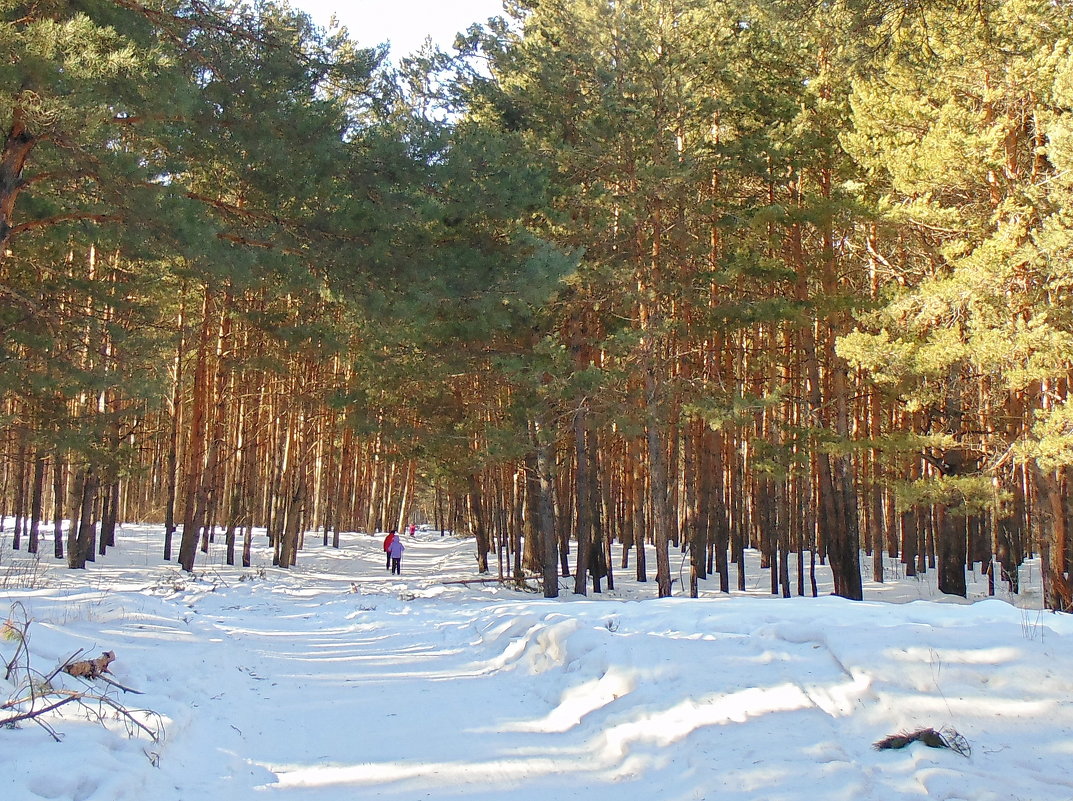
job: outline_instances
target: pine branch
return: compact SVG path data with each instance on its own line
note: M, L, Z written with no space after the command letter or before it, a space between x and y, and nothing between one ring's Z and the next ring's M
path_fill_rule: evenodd
M33 719L52 711L69 703L85 697L83 693L72 691L53 691L49 694L61 696L61 700L41 708L32 708L28 711L11 716L7 718L0 719L0 727L9 727L22 720ZM31 696L27 698L6 702L5 707L14 706L21 703L31 702L45 696Z
M12 227L9 235L14 236L32 230L59 224L64 222L83 221L100 223L109 222L124 222L123 218L117 215L74 212L66 214L57 215L21 223Z
M217 239L235 244L272 251L277 251L289 255L300 255L301 251L291 248L287 248L267 240L258 240L235 234L230 234L221 232L216 234Z
M335 241L348 242L365 246L369 244L367 238L328 231L310 226L300 221L286 219L276 215L253 210L224 200L188 190L184 195L189 199L202 203L228 215L260 224L274 226L284 230L318 236ZM300 255L301 251L281 247L265 240L249 239L236 234L217 234L218 238L238 243L266 249L277 249L290 255Z
M23 621L21 627L12 622L10 614L3 627L4 635L18 642L14 656L6 665L5 680L9 680L22 653L28 650L27 632L29 624L25 609L20 602L12 606L12 614L17 607L23 614Z

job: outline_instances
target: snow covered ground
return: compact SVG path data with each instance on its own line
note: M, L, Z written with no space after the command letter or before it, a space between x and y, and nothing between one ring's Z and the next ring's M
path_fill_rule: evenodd
M253 568L227 568L216 551L200 560L193 577L160 560L160 529L127 525L116 548L86 571L69 571L46 557L30 588L19 588L11 551L0 556L0 615L28 628L31 667L46 675L81 648L87 658L114 651L113 680L144 694L125 694L99 681L90 683L122 704L158 713L167 735L161 743L128 734L121 721L92 722L70 704L46 720L63 741L29 720L0 731L1 801L272 801L475 799L486 801L650 801L897 801L928 798L949 801L1073 801L1073 618L1039 611L1037 591L1018 607L999 599L967 603L935 600L931 578L868 586L866 601L770 598L767 577L752 565L748 592L721 598L707 585L704 598L655 600L655 582L639 585L620 570L615 593L578 598L567 583L557 601L488 584L444 583L474 576L473 543L428 532L407 540L401 577L388 576L378 537L349 533L339 551L310 540L291 571L273 569L264 550ZM921 727L953 728L972 746L969 756L916 743L902 750L874 751L872 744L884 736ZM0 704L16 695L20 670L0 681ZM16 640L0 640L0 658L5 664L17 654ZM55 686L87 690L82 681L59 673Z

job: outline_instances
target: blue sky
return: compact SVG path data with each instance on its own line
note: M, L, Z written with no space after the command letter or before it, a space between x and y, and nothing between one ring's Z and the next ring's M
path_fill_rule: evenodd
M396 60L414 51L430 36L435 44L445 48L449 47L458 31L464 30L474 22L484 22L488 17L500 14L502 10L502 0L349 0L290 0L291 5L306 10L319 25L326 25L333 12L348 29L352 39L360 45L371 46L387 41L391 42L391 57Z

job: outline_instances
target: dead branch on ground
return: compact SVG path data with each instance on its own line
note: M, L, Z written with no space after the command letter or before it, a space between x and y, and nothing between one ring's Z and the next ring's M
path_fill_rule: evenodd
M33 668L30 663L29 638L29 620L20 604L15 604L2 629L4 638L18 643L14 656L6 662L6 680L12 681L16 691L6 702L0 703L0 728L16 728L20 722L29 720L42 727L58 742L62 739L48 717L61 708L73 704L91 721L107 726L109 721L119 721L130 737L143 735L157 745L164 740L165 730L161 716L150 710L129 708L109 695L108 690L96 691L87 682L98 679L125 692L139 693L110 678L109 666L116 658L114 652L106 651L97 659L74 661L82 653L81 649L65 660L46 676ZM76 690L53 685L53 681L62 672L87 683L87 690ZM146 752L155 765L158 755Z
M74 677L79 678L95 679L109 672L109 666L115 659L115 652L105 651L101 656L95 659L66 663L61 670Z
M909 732L903 732L887 736L873 744L873 748L877 750L899 749L904 748L915 742L920 742L929 747L936 748L946 748L967 757L971 754L971 747L968 742L959 732L949 727L938 729L928 727Z

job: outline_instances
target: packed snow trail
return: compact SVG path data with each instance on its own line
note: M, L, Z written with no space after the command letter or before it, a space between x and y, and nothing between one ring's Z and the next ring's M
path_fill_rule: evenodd
M207 565L193 577L156 564L149 548L143 564L56 572L51 586L3 593L30 610L32 658L42 666L60 661L76 649L116 651L115 679L146 694L120 699L164 715L168 738L159 746L77 718L55 721L65 740L56 745L36 726L0 732L0 795L4 800L139 801L351 801L355 798L596 801L657 797L664 801L906 801L926 798L981 801L1073 801L1073 779L1066 768L1072 748L1073 623L1068 616L1034 616L997 600L965 605L754 597L632 601L647 589L621 581L618 597L546 600L493 585L444 585L444 580L472 575L471 543L432 536L408 540L401 578L387 576L378 538L351 535L342 551L310 545L292 571ZM925 726L953 726L971 742L972 756L914 745L903 751L875 752L871 744L887 734Z

